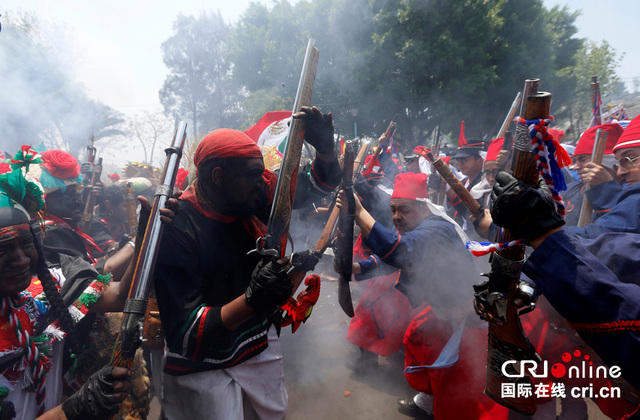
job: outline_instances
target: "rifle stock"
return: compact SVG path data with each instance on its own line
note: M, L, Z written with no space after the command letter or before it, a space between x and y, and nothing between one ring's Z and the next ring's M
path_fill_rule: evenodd
M152 285L152 280L163 228L163 224L160 219L160 209L165 207L167 200L171 197L186 136L186 123L181 121L176 128L171 146L165 150L167 156L162 175L161 182L156 191L151 212L140 247L136 262L133 278L123 312L123 317L118 336L114 349L111 362L112 366L131 368L136 351L140 346L142 342L143 327L148 298Z
M590 126L602 125L601 95L599 82L597 76L593 76L590 85L591 89L592 109L593 117Z
M431 162L438 172L461 200L465 206L470 212L473 217L478 217L483 214L484 211L482 207L473 197L451 170L448 164L439 158L435 158L431 152L427 152L425 157Z
M497 138L504 137L510 125L513 121L516 113L521 102L522 94L521 92L518 92L516 96L504 121L496 137Z
M492 315L503 323L490 322L489 327L487 374L485 394L500 404L526 415L533 415L536 410L535 396L503 396L502 385L506 383L531 385L531 377L515 378L507 378L502 371L505 362L509 360L540 360L539 356L524 334L514 301L518 288L518 284L525 255L525 245L517 245L493 255L489 277L487 301L490 305ZM516 135L514 139L513 176L537 188L539 176L534 153L531 150L531 141L527 127L519 124L516 129ZM551 94L544 92L537 92L537 83L526 98L524 118L528 120L548 118ZM506 242L514 239L509 231L505 230L501 241Z
M362 171L367 171L375 160L381 153L383 149L382 145L378 145L373 148L372 159L368 163L363 166ZM390 123L387 129L383 135L388 141L393 134L393 130L395 130L396 126L395 117Z
M101 176L102 168L102 163L103 159L99 157L98 163L92 166L92 176L91 181L89 186L90 188L88 193L82 220L80 227L84 232L88 233L92 224L93 212L96 202L96 197L94 193L93 189L99 181Z
M600 128L595 131L596 133L594 147L592 154L591 161L599 165L601 165L608 137L608 132L604 131ZM592 208L590 203L586 194L584 194L578 224L579 227L584 227L590 223L592 218ZM585 185L584 190L585 192L590 189L590 185Z
M286 248L286 243L293 207L293 196L295 192L295 182L299 166L304 139L304 121L297 119L293 119L290 126L284 153L276 187L276 191L267 226L267 231L264 238L259 238L256 248L257 252L273 258L283 258ZM309 39L292 113L292 115L298 113L302 106L310 106L319 55L319 51L314 45L314 39Z
M136 212L137 205L135 196L133 186L131 182L127 182L125 188L125 198L127 214L127 219L129 232L129 236L134 237L137 235L138 225L138 220Z

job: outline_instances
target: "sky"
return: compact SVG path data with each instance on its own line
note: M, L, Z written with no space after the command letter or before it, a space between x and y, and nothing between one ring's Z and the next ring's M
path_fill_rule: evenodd
M163 65L160 47L162 43L172 35L172 25L178 13L196 15L203 11L220 11L224 19L231 23L237 21L250 4L250 0L179 0L110 0L97 2L82 0L0 0L0 14L7 11L33 11L43 19L54 20L67 26L77 37L78 49L84 52L75 76L85 85L89 96L123 112L155 105L159 106L158 93L167 74L167 68ZM618 53L625 53L617 74L631 87L632 78L640 77L640 55L632 46L640 32L637 26L637 18L640 14L640 0L619 0L615 3L598 0L543 0L544 5L550 8L555 4L568 5L571 10L583 10L576 22L579 31L577 35L596 41L607 40ZM272 0L257 0L269 6Z
M124 112L131 107L136 108L159 104L158 93L167 74L167 69L163 63L161 53L161 44L173 34L172 26L178 14L197 15L203 11L219 11L227 22L235 22L250 4L250 0L178 0L113 0L99 1L69 0L0 0L0 14L6 11L21 12L33 11L44 20L53 20L67 26L76 36L78 50L83 52L76 76L87 88L88 95ZM269 0L256 0L260 3L269 4Z

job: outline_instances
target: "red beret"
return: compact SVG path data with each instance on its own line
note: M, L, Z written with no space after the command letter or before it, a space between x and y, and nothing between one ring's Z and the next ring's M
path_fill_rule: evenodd
M484 162L496 161L499 151L502 150L504 143L504 137L500 137L492 140L487 150L487 154Z
M253 158L262 158L262 154L259 146L252 139L242 132L231 129L219 129L211 132L201 141L196 150L194 158L194 163L197 168L204 162L212 158L226 158L230 157Z
M608 136L604 154L613 154L613 149L621 135L623 134L624 130L620 124L616 123L609 123L591 127L584 132L577 143L576 148L573 154L574 156L583 155L592 155L595 143L596 131L600 128L608 133Z
M428 198L427 181L428 175L424 173L399 173L395 179L395 186L391 198L400 198L412 200L419 200L423 201Z
M616 144L613 148L614 153L617 149L625 148L640 147L640 115L634 118L633 118L624 131L624 132L619 138Z

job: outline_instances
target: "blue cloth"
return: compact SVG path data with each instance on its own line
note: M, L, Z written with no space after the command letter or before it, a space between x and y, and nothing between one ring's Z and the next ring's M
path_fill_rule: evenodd
M619 197L622 192L622 186L615 181L610 181L591 188L585 191L584 189L585 185L580 181L576 181L568 185L567 191L562 194L566 209L565 226L578 226L580 215L585 193L594 212L592 222L608 212L617 204Z
M587 238L595 238L603 234L611 232L617 232L640 233L640 183L622 189L618 196L616 204L607 212L590 224L583 228L573 226L565 227L564 230L570 234Z
M398 269L402 270L396 288L408 297L411 305L415 307L425 302L435 309L451 309L470 305L473 294L472 285L480 282L480 276L471 255L466 249L452 224L437 216L429 216L415 229L404 234L394 233L376 222L364 242L376 254L360 262L362 273L356 276L357 280L388 274Z
M523 267L523 272L536 283L538 292L544 295L556 310L571 323L585 323L602 326L619 321L636 321L640 319L640 286L636 282L622 282L616 274L594 255L587 250L579 238L573 237L564 231L558 231L547 238L534 251ZM579 331L580 335L600 356L607 364L620 366L623 377L640 390L640 364L637 360L640 349L640 331L615 331L591 332ZM637 234L625 239L624 233L598 239L599 242L587 242L589 246L602 246L612 240L620 242L614 251L610 252L608 262L621 259L619 250L624 248L625 243L630 245L624 259L627 268L639 264L640 259ZM633 272L637 276L637 266Z

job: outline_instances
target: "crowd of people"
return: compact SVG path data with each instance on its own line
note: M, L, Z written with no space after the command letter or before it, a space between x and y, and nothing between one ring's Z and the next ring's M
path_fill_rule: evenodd
M435 150L483 211L473 215L462 196L446 184L427 157L426 146L401 150L388 132L382 136L354 179L355 209L340 186L343 166L331 116L314 107L304 107L292 117L304 121L306 142L313 147L313 159L304 159L295 175L295 192L288 197L296 210L327 205L354 213L358 236L353 238L352 282L367 282L344 339L353 344L358 357L345 366L360 376L378 368L379 357L403 354L406 380L416 394L398 398L398 411L414 418L457 419L555 419L559 399L562 419L587 418L586 398L591 398L611 419L639 416L640 366L634 356L640 353L640 258L633 257L640 248L640 173L635 164L640 155L640 116L624 127L614 122L588 128L570 153L573 165L554 168L568 186L560 202L552 183L529 184L504 171L513 154L502 137L489 141L465 139L448 156ZM211 132L200 141L192 159L194 167L188 179L180 178L166 208L160 210L164 227L159 246L151 302L161 321L135 363L144 367L136 372L110 366L108 358L98 358L101 334L112 338L113 315L123 311L150 211L155 179L106 179L94 183L73 155L61 150L35 150L29 146L3 157L0 173L0 307L3 313L0 394L0 419L66 418L71 419L109 418L119 411L122 418L147 418L150 380L136 378L151 375L164 419L284 419L288 401L279 335L283 307L295 292L291 270L313 271L320 256L312 251L277 257L251 252L266 234L280 172L265 169L262 149L242 131L222 128ZM501 326L501 317L486 298L482 273L490 267L467 249L482 240L498 251L514 244L494 244L506 229L527 247L527 258L518 273L518 292L509 303L518 307L521 328L535 352L508 353L509 345L488 342L488 324ZM501 395L486 394L487 366L500 360L494 375L502 380ZM601 164L591 161L597 132L609 134ZM507 402L533 396L536 414L525 413ZM522 359L536 364L538 370L509 369ZM588 374L570 374L578 361L589 365ZM604 398L601 389L618 390L616 398ZM569 392L586 387L597 390L595 395ZM137 208L137 227L130 226L132 208ZM135 189L137 201L131 199L124 187ZM559 150L562 143L546 138Z

